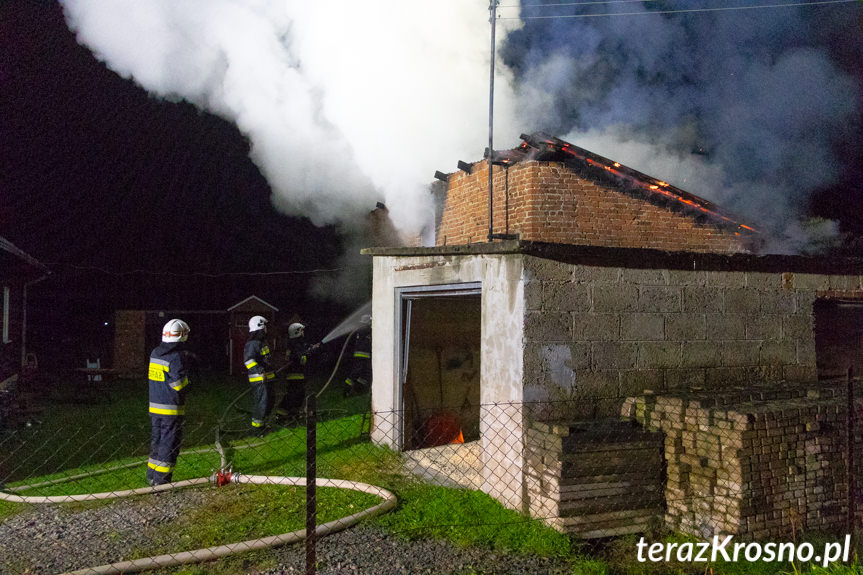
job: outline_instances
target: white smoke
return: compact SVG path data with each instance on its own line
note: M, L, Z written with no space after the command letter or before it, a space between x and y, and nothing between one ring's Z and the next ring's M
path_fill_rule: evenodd
M576 144L710 200L767 234L770 252L801 252L839 238L835 222L807 222L808 204L813 193L836 183L841 173L841 155L849 159L863 151L854 131L861 121L861 79L855 79L852 53L863 51L863 31L841 12L815 11L808 7L710 15L660 14L563 20L534 20L510 35L506 50L507 59L517 71L516 84L522 97L537 104L524 107L532 124ZM698 7L703 4L668 3L666 9ZM626 10L649 12L651 6L644 4ZM526 15L547 14L535 8L521 10ZM612 11L608 6L588 7L583 10ZM692 155L695 148L704 148L708 155ZM546 8L549 3L529 0Z
M487 0L373 0L369 2L257 0L62 0L68 23L80 40L112 69L160 97L186 100L236 123L250 141L252 158L273 187L273 204L287 213L309 216L315 224L360 221L377 200L384 200L399 228L414 234L432 218L428 185L435 170L454 171L457 160L478 160L487 144L489 43ZM702 15L645 15L567 20L500 20L499 39L508 67L499 64L495 87L495 148L515 147L518 133L544 130L706 198L780 237L771 250L802 251L812 232L823 245L836 225L802 225L811 193L836 181L841 168L835 150L863 154L852 127L860 123L860 84L847 69L863 55L861 30L839 10L782 9ZM543 14L549 3L529 0L524 15ZM695 146L706 146L709 156L692 156ZM568 10L608 10L606 6L586 6ZM630 10L650 11L650 5L638 4ZM510 6L505 16L519 14Z
M235 123L251 143L251 155L273 188L273 203L285 213L308 216L315 224L355 221L383 199L394 221L405 230L416 232L432 217L428 185L435 170L454 171L458 159L478 159L487 144L489 44L488 7L482 0L440 0L432 4L404 0L287 2L282 0L129 0L63 0L64 12L79 41L118 74L132 79L155 96L188 101ZM508 143L516 139L520 128L507 120L514 105L507 71L502 65L496 81L496 132Z

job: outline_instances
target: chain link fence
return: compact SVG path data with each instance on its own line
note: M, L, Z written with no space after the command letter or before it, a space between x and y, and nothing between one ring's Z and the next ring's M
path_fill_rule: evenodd
M628 397L580 397L564 401L504 403L371 412L367 395L341 407L320 406L312 395L300 413L272 418L264 431L251 429L241 407L222 417L185 416L182 445L171 484L149 487L144 476L151 442L149 422L141 418L119 418L114 406L64 406L36 425L6 428L0 435L0 573L120 573L149 569L168 573L171 566L188 562L217 561L246 552L288 548L290 555L255 557L291 567L272 567L273 572L313 572L333 559L317 554L326 535L356 528L365 519L407 512L429 498L459 506L469 497L486 497L509 515L479 515L436 524L416 523L420 535L439 535L454 528L501 528L516 523L546 526L577 541L601 541L637 534L676 534L701 540L729 534L748 541L795 541L808 532L849 533L860 523L861 413L860 381L846 377L805 386L645 393ZM380 561L405 561L365 532L343 552ZM585 405L618 402L619 417L568 419L565 413L585 413ZM431 570L439 558L428 552Z

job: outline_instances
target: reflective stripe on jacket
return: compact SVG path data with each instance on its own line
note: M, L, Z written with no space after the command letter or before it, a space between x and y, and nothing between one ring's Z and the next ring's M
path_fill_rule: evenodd
M178 342L163 343L152 351L148 370L149 390L149 414L163 416L177 416L184 415L184 406L187 387L189 383L187 362L184 357L182 345Z
M267 381L274 379L275 375L270 369L270 350L267 344L264 340L255 338L247 340L244 350L244 362L248 372L249 383L253 383Z
M167 473L171 472L174 468L173 464L166 462L164 462L151 458L148 461L148 467L158 472L163 473Z

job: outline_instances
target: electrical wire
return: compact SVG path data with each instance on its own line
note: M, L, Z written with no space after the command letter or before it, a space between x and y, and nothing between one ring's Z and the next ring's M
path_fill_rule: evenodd
M660 10L653 10L637 12L618 12L594 14L582 14L535 16L505 17L500 17L501 20L531 20L554 19L568 19L602 17L621 16L632 16L654 14L667 14L733 11L772 8L795 7L810 7L834 4L860 3L860 0L819 0L811 2L801 2L778 4L769 4L749 6L722 7L682 9Z
M198 272L189 272L183 273L166 271L160 272L140 269L125 271L114 271L94 266L84 266L59 262L43 262L43 265L57 267L67 267L82 271L95 271L112 276L123 276L140 274L156 276L185 277L201 277L214 278L236 276L267 276L290 275L307 275L323 273L332 273L343 272L347 268L335 268L329 269L323 268L308 270L297 270L266 272L224 272L213 274Z
M587 5L608 4L631 3L642 3L662 1L665 0L588 0L580 2L571 2L555 4L556 3L517 5L499 5L498 9L518 8L519 9L539 8L552 7L566 7Z

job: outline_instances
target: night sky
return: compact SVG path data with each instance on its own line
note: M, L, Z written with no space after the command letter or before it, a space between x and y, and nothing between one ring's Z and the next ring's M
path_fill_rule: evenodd
M329 276L346 265L343 254L358 248L333 226L316 227L307 218L282 215L271 204L272 189L250 157L250 143L233 124L186 103L161 100L111 70L75 41L59 4L47 1L7 0L0 4L0 234L48 266L53 276L32 290L33 346L75 355L82 339L94 333L105 340L113 309L224 309L253 293L304 319L323 314L328 324L358 302L320 302L311 297L310 282ZM739 47L756 63L779 57L779 49L798 29L789 12L756 11L743 16L728 14L715 19L662 20L670 29L663 37L648 19L585 20L578 22L555 20L534 20L510 35L501 52L516 81L527 82L555 55L595 54L586 68L567 70L567 76L541 78L555 98L542 124L517 126L515 133L544 129L561 137L630 120L643 133L659 122L677 123L688 115L697 124L712 150L742 171L753 170L752 181L785 184L808 158L788 155L768 171L759 155L774 151L770 138L783 136L782 132L731 130L703 115L708 111L722 112L719 93L699 92L699 82L713 82ZM821 136L839 162L836 178L793 203L805 203L804 214L836 219L844 236L834 254L863 257L863 42L856 41L863 28L863 11L853 7L821 8L817 19L804 12L813 33L798 46L826 50L836 68L857 84L857 100L844 115L851 120ZM748 207L746 193L732 196L726 207L770 212L771 198ZM768 102L758 113L782 118L783 105L770 106L772 93L759 94L757 78L747 86ZM462 145L463 134L453 130L437 148L450 152ZM801 133L831 114L827 107L822 117L787 125ZM718 22L727 24L728 37L709 37ZM411 156L409 138L396 139L401 153ZM777 89L796 79L792 73L787 79L774 75ZM733 35L748 33L758 40L747 44ZM343 158L333 153L332 165L337 172ZM727 78L745 71L740 60ZM599 78L595 86L585 86L584 77ZM482 149L469 142L478 152L464 160L478 160ZM480 113L470 112L481 124L488 121ZM456 166L437 165L433 168L451 172ZM627 94L618 86L639 86ZM431 181L433 169L419 177ZM441 98L432 92L417 97ZM437 82L445 93L449 82ZM674 50L689 43L697 48Z
M314 274L286 272L336 268L342 241L333 227L317 228L306 219L280 215L270 203L270 188L248 156L248 142L231 123L199 111L190 104L160 101L109 70L76 42L57 3L24 0L3 2L0 13L0 234L48 266L54 276L31 289L34 345L44 348L73 345L76 340L106 336L100 331L114 309L224 309L253 293L286 311L311 318L313 302L307 297L307 283Z

